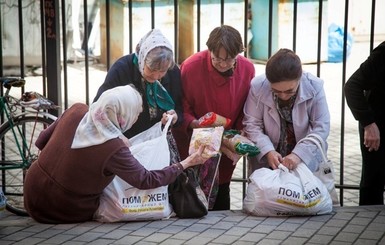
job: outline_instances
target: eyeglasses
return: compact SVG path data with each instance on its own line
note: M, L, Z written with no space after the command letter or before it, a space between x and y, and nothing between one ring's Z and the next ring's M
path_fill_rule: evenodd
M212 54L212 58L211 58L213 62L218 63L226 62L224 63L228 64L234 64L236 62L236 58L230 58L222 59L224 58L214 57Z
M294 90L278 91L273 89L271 89L272 93L277 94L282 94L291 95L296 93L297 91L296 89Z

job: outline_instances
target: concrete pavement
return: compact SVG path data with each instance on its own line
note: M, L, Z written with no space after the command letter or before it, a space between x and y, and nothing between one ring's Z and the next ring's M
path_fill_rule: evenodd
M175 218L159 221L135 222L128 222L107 224L95 222L88 222L76 224L68 224L50 225L37 223L30 218L20 217L7 213L0 221L0 244L101 244L161 244L165 245L184 244L237 244L241 245L254 244L291 244L295 245L304 244L385 244L385 206L374 206L370 207L337 207L332 214L328 215L305 217L258 217L246 215L239 210L225 211L213 211L201 219L179 219Z

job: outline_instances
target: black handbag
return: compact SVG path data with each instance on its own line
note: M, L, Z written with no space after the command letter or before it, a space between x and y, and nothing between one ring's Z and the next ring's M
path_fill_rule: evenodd
M199 218L207 215L208 211L208 203L206 198L198 182L195 172L193 168L186 168L176 179L173 183L169 185L169 200L172 206L174 211L179 218Z

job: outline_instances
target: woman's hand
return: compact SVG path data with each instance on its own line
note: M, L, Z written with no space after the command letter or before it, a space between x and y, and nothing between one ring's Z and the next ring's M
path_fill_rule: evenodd
M183 169L197 165L203 164L205 162L210 158L208 157L203 157L202 154L205 148L205 146L201 145L198 150L198 151L192 154L182 161L180 162L183 167Z
M173 118L171 123L172 125L175 124L178 118L178 116L176 112L174 111L176 110L170 110L168 111L164 113L163 112L162 118L161 120L163 125L165 125L167 123L169 115L170 116Z
M195 120L192 121L189 125L190 128L192 129L196 128L200 128L202 126L199 125L199 121L195 119Z
M282 163L283 159L281 155L281 154L274 150L269 152L266 155L267 161L269 165L272 169L277 169L279 164Z
M301 160L296 154L292 153L283 158L282 163L285 166L290 170L292 170L296 168L301 161Z
M123 141L126 145L128 147L132 146L131 145L131 143L130 143L128 138L123 135L119 136L119 138L123 140Z

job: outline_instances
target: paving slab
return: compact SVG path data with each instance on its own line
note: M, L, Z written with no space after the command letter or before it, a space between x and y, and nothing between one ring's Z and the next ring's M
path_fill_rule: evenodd
M142 222L122 222L110 224L95 222L88 222L65 225L61 224L55 225L40 224L28 217L20 217L5 211L2 215L0 222L0 245L7 244L195 244L310 244L382 244L385 240L385 206L346 206L334 208L331 214L319 216L287 217L259 217L247 215L240 210L216 211L210 211L207 216L199 219L184 219L172 218L165 220L159 220Z

